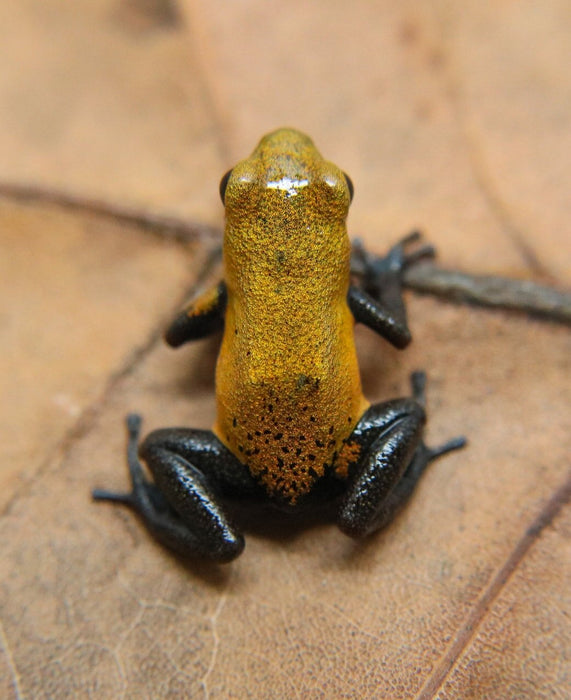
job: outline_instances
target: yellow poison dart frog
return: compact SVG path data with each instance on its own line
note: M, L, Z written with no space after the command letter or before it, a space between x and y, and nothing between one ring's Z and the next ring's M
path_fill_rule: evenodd
M165 545L187 556L203 556L222 562L233 560L244 549L244 539L228 514L228 502L235 498L265 499L289 511L331 502L338 527L351 536L364 536L386 525L411 493L429 461L464 444L461 437L432 450L423 443L425 376L419 372L412 375L412 396L370 406L362 393L353 335L354 322L362 322L400 349L411 341L400 288L404 267L433 252L429 246L406 253L416 234L395 245L383 259L370 256L358 245L351 249L345 223L354 188L347 175L322 157L308 137L294 129L281 129L264 136L253 153L222 177L220 192L226 214L223 281L192 302L175 318L165 337L173 348L223 329L223 337L216 370L217 419L212 431L178 428L153 431L138 448L141 419L136 414L128 417L129 440L128 457L133 492L124 495L96 489L94 498L125 503L137 511L151 533ZM153 483L144 476L139 456L153 474ZM359 282L351 285L351 272L358 274Z

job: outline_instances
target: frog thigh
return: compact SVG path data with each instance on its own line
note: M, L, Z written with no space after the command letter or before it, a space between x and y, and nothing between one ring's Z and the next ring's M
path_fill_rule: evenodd
M424 408L424 373L417 372L412 375L413 398L398 399L371 406L365 413L357 425L347 444L359 445L361 458L353 467L348 489L342 500L336 521L342 531L353 537L365 536L387 525L410 497L418 481L428 464L441 455L464 446L465 438L455 438L436 448L429 448L423 443L422 434L426 418Z
M222 502L224 495L243 496L257 495L257 487L244 467L210 431L179 428L157 430L149 435L138 450L140 419L137 415L128 418L129 435L128 461L133 491L128 494L117 494L97 489L93 494L96 499L120 502L133 508L139 515L150 533L164 545L184 556L201 556L220 562L230 561L238 556L244 548L244 538L231 521ZM154 476L154 483L146 481L137 451Z

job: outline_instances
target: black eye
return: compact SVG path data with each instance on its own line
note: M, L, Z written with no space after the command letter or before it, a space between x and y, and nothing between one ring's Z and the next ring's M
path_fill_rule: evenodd
M228 182L232 172L232 170L229 170L222 178L220 182L219 189L221 199L223 204L224 204L225 200L225 193Z
M350 196L350 201L352 201L354 194L354 187L352 182L349 176L345 173L343 173L344 176L347 184Z

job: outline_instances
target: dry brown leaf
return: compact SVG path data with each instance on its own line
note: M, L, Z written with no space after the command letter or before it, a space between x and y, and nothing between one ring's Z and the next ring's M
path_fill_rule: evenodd
M364 385L372 401L405 393L409 371L422 366L429 371L429 443L464 432L470 447L433 464L404 513L384 532L358 545L325 523L282 531L270 521L249 529L245 554L231 566L184 565L152 542L131 512L90 501L91 487L126 488L123 416L133 409L145 415L145 429L178 424L209 427L214 417L213 372L217 341L204 341L174 353L163 347L159 335L175 305L202 275L214 241L203 237L185 246L113 217L120 207L214 223L221 221L216 186L225 167L248 153L265 130L288 123L309 131L325 155L349 171L357 187L350 228L378 252L411 227L424 226L446 266L563 284L569 277L569 80L565 62L571 18L565 0L533 3L326 3L198 2L166 0L90 0L74 5L56 0L9 0L0 4L0 45L10 59L0 61L0 221L2 320L1 468L0 695L7 698L350 697L400 698L565 697L569 689L569 514L570 338L566 328L504 313L457 307L431 299L408 296L414 344L402 354L390 349L365 329L357 329ZM111 215L14 197L1 182L109 202Z

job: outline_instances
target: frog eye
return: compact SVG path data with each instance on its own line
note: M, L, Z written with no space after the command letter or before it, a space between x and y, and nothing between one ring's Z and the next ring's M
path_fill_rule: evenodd
M222 178L220 182L219 189L221 199L223 204L225 203L225 194L227 185L230 177L232 173L232 170L229 170Z
M345 173L342 174L344 175L348 188L350 197L350 201L352 201L354 194L354 187L352 182L349 176Z

